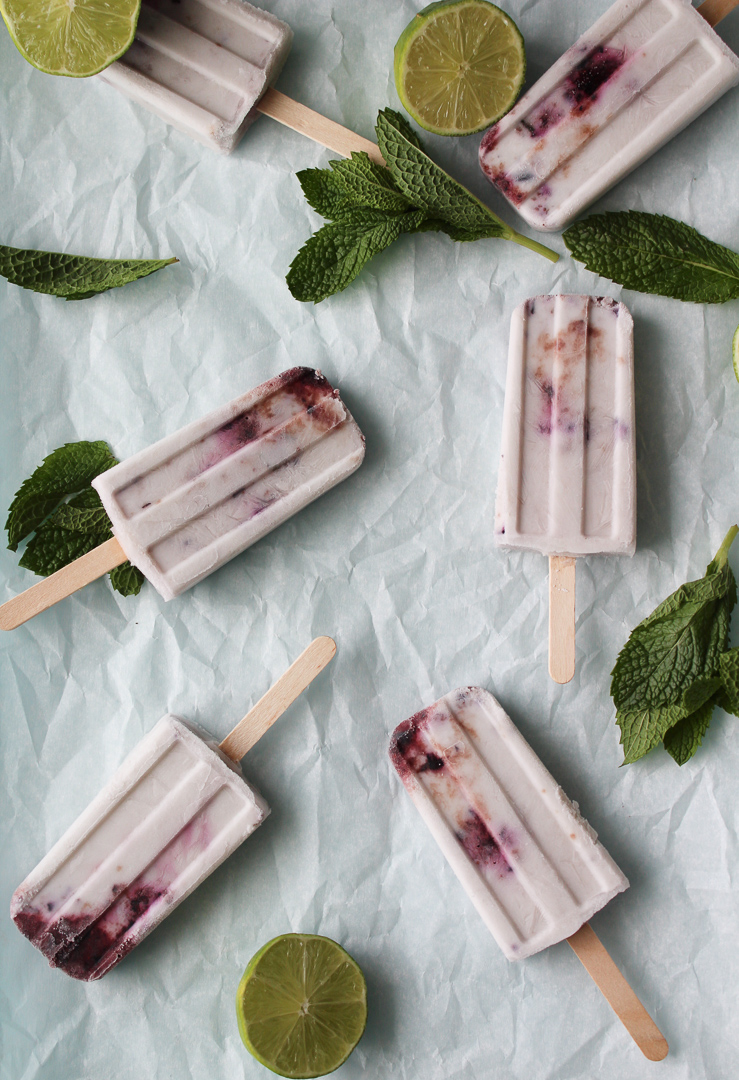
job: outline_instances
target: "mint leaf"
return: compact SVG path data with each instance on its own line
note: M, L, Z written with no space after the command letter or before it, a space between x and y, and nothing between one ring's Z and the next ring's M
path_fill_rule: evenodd
M398 189L389 170L373 162L365 152L353 152L351 159L335 160L329 163L335 179L354 205L396 213L401 213L414 208L412 204Z
M714 707L718 702L718 694L716 694L667 731L664 737L664 746L667 751L680 766L686 763L695 753L699 747L711 721Z
M67 444L51 453L21 486L11 505L6 525L9 535L9 549L16 550L20 542L33 532L19 565L42 576L48 576L101 544L112 536L111 524L98 494L90 485L93 478L117 464L106 442L81 442ZM139 592L144 576L127 561L110 573L113 588L125 595L133 595Z
M683 585L659 605L657 609L633 630L612 671L611 694L617 709L626 712L646 708L659 708L682 703L682 696L700 676L711 677L717 673L720 654L726 650L730 614L736 601L736 584L727 560L728 548L736 533L732 530L717 556L708 567L704 578Z
M70 255L62 253L23 249L0 245L0 274L8 279L11 283L36 292L50 294L70 300L84 299L142 278L178 261L175 257L162 260L110 260Z
M734 648L722 654L720 658L719 669L723 687L720 704L727 711L739 717L739 648Z
M616 722L621 731L620 740L624 753L623 765L634 763L655 747L663 738L666 732L686 716L686 712L677 705L664 708L659 708L632 710L617 710Z
M286 279L291 293L297 300L318 302L348 286L371 258L387 247L403 232L414 232L426 216L420 210L398 215L389 215L382 211L355 209L352 216L326 225L310 238L294 259Z
M726 684L721 668L727 647L731 614L737 599L736 583L728 561L728 554L739 527L733 526L728 532L718 552L707 568L704 578L683 585L658 606L656 610L633 630L612 671L611 693L616 707L616 722L620 729L625 765L638 760L664 739L667 750L681 764L695 752L708 726L714 704L722 702Z
M125 596L138 595L143 584L146 579L141 571L129 562L126 562L109 572L111 583L115 590Z
M584 263L587 269L633 290L699 303L720 303L739 297L739 254L708 239L690 226L671 218L632 210L594 215L572 225L563 234L564 241L574 258Z
M514 232L478 199L431 160L423 150L418 139L411 141L409 126L397 112L388 108L379 113L376 128L379 146L397 186L413 205L467 233L494 238L512 238Z
M307 201L312 208L323 217L331 221L339 220L349 214L355 208L355 204L349 197L346 188L329 169L303 169L296 174Z
M66 496L77 492L89 485L94 477L114 466L117 462L106 443L101 441L69 443L51 453L26 481L21 486L11 504L5 527L8 533L9 549L15 551L22 540L31 533Z

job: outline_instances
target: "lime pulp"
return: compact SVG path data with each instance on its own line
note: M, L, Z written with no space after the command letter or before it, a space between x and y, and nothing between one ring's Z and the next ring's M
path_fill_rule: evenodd
M403 106L417 123L425 129L440 135L464 135L480 131L494 123L511 108L520 93L525 75L525 50L522 36L512 18L487 0L439 0L420 11L402 33L395 47L394 68L396 87Z
M272 1071L288 1078L313 1078L334 1071L347 1059L363 1033L367 1018L366 984L360 968L347 952L331 939L315 935L287 934L271 940L258 951L249 963L238 987L236 1005L239 1029L243 1042L256 1059Z

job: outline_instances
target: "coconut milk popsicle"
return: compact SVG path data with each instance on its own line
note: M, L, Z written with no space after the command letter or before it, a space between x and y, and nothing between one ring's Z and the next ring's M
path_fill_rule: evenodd
M557 682L568 682L574 675L575 557L594 554L634 555L636 526L636 480L633 363L633 320L625 305L604 297L557 295L533 297L517 307L512 316L496 505L495 540L500 546L534 550L550 556L550 673Z
M533 752L493 696L480 687L465 687L450 693L400 725L391 736L390 757L411 798L486 925L509 960L521 960L557 942L568 940L646 1056L659 1061L667 1054L666 1042L586 921L629 884L598 840L596 835Z
M126 460L92 480L113 525L114 538L0 607L0 629L11 629L128 559L137 566L167 601L178 596L271 531L355 471L364 458L364 437L338 394L323 375L311 368L293 368L270 380Z
M11 901L11 915L21 932L46 956L51 965L80 980L98 980L117 964L238 847L270 814L266 802L244 779L238 761L332 658L336 647L331 637L316 638L220 745L198 726L166 714L132 751L109 782L16 890Z
M696 11L689 0L619 0L591 27L481 140L480 165L489 179L533 228L559 230L687 125L739 81L739 60L712 28L739 0L709 0Z

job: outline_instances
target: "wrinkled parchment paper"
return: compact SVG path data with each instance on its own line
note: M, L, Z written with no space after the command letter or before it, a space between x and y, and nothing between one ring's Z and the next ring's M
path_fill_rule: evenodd
M370 1012L366 1035L337 1077L471 1078L727 1078L739 1067L739 842L738 838L739 722L717 711L705 745L682 770L661 750L623 770L608 686L610 669L631 628L679 583L700 575L739 511L739 390L729 361L739 302L707 308L622 291L563 258L557 266L502 241L457 245L440 235L404 237L370 266L350 289L316 307L293 301L283 281L289 262L320 220L305 205L294 174L298 168L325 165L331 154L263 117L231 158L210 153L97 81L53 79L29 67L2 30L0 37L0 243L117 257L177 255L181 262L146 280L82 303L66 303L0 282L2 372L0 510L46 453L69 440L103 438L124 458L291 364L317 365L337 384L367 437L367 461L355 476L187 594L166 605L151 587L125 600L100 581L0 640L2 912L13 890L165 710L175 711L222 737L315 634L334 635L337 659L243 762L273 809L265 825L116 970L96 985L79 984L52 970L2 913L2 1080L206 1080L269 1075L240 1045L232 1003L241 972L261 943L287 930L324 933L344 943L367 973ZM472 682L493 690L631 880L631 889L593 919L595 928L664 1031L673 1049L661 1066L646 1063L565 943L518 965L505 962L391 771L385 745L395 724L451 688ZM510 312L523 298L546 291L607 293L626 300L636 319L639 545L634 559L590 558L578 565L577 675L559 688L547 676L547 564L540 555L500 553L493 546L493 510ZM377 108L398 104L391 75L392 45L420 4L266 0L265 6L295 27L295 46L278 88L370 137ZM739 250L739 90L733 91L598 204L669 213ZM524 32L532 81L607 7L606 0L511 0L506 6ZM477 141L427 138L435 157L510 221L514 217L477 170ZM36 580L0 551L1 597L7 599ZM739 52L739 12L720 29Z

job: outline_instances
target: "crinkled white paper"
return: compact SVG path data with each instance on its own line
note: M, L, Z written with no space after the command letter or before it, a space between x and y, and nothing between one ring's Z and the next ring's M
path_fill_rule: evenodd
M437 234L401 238L345 292L315 307L293 301L283 280L290 261L319 221L302 197L294 171L327 163L331 154L263 117L232 156L222 159L97 82L47 77L25 63L3 30L0 34L0 243L104 256L179 257L180 263L126 288L75 304L0 283L0 338L2 353L0 510L45 454L68 440L103 438L123 458L292 364L317 365L336 383L367 437L367 460L355 476L190 592L167 605L146 585L138 598L121 598L102 580L0 640L1 904L164 711L182 714L222 737L316 633L337 638L337 659L247 757L243 768L273 807L265 825L117 969L97 984L76 983L57 971L1 916L2 1080L208 1080L269 1075L240 1045L232 1002L249 957L270 937L290 930L328 934L346 946L367 973L370 1012L366 1035L337 1077L547 1080L647 1078L724 1080L739 1068L739 840L738 836L739 722L717 711L703 749L680 770L662 750L623 770L608 690L610 669L631 628L679 583L700 575L739 511L739 390L729 361L739 302L709 308L624 292L564 258L558 265L496 240L457 245ZM661 1066L645 1062L566 944L517 965L505 962L404 793L385 754L395 724L456 685L478 682L495 693L631 880L631 889L593 919L597 931L671 1042L671 1054ZM493 547L493 513L510 313L526 296L551 291L608 293L626 301L635 318L639 481L638 548L634 559L590 558L578 565L577 674L570 686L556 687L547 676L547 564L537 554L504 554ZM292 25L297 37L278 88L369 137L378 108L397 103L391 72L393 44L418 5L392 1L268 0L267 7ZM670 213L739 250L739 93L736 89L601 201L599 207ZM532 81L606 8L606 0L512 0L506 5L525 35ZM477 141L427 138L434 156L506 218L514 217L477 170ZM3 600L36 580L4 549L0 554ZM738 11L719 30L739 52Z

